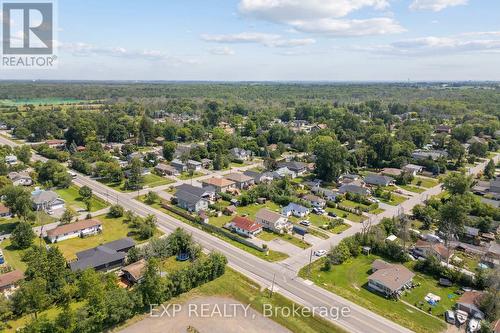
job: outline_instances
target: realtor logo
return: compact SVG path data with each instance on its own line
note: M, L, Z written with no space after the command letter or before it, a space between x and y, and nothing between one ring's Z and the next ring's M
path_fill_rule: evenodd
M9 67L13 68L26 67L34 68L53 67L54 62L57 58L54 54L54 5L51 1L35 2L24 2L8 1L2 3L2 67Z

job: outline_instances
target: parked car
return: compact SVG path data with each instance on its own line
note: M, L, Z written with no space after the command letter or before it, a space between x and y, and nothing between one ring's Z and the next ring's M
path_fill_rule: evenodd
M70 178L75 179L77 176L78 175L74 172L70 171L67 173L72 177Z
M299 222L300 225L301 223L301 225L309 227L311 224L311 222L306 220L303 220Z
M315 255L319 257L326 255L327 251L325 250L317 250L314 252L314 256Z
M454 312L451 310L447 310L445 313L445 320L450 324L455 325L456 321Z
M313 208L312 212L318 215L322 215L325 214L325 210L320 208L314 207L316 208Z
M328 216L336 218L337 216L337 214L333 212L328 212Z

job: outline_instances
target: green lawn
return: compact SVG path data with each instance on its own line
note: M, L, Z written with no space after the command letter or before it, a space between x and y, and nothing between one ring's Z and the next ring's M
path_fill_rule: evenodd
M56 192L66 203L68 205L77 211L82 209L86 210L86 206L79 194L79 188L75 185L71 185L70 187L62 189L57 189ZM91 200L91 213L105 208L110 205L105 202L99 198L94 195Z
M264 241L271 241L279 237L277 234L266 230L264 230L257 236L260 240L261 239Z
M143 188L152 188L173 183L174 181L171 179L159 176L153 173L143 176L144 183L143 184ZM124 189L125 179L120 182L111 182L105 179L99 179L98 181L118 191L123 192L133 192L136 190L128 190Z
M420 177L416 176L411 183L413 185L419 186L427 188L431 188L437 186L439 183L439 181L434 179L428 178Z
M18 250L12 247L11 242L9 239L5 240L0 243L0 247L2 250L5 258L6 264L10 266L15 269L18 269L23 271L27 268L25 263L21 261L24 251L22 250ZM36 243L40 240L36 239L35 241Z
M442 331L446 328L446 324L440 319L433 317L399 301L389 300L368 290L366 286L371 269L371 263L379 257L373 255L367 256L362 255L341 265L333 265L330 271L323 271L322 269L324 258L312 263L311 271L311 275L308 277L308 266L304 267L298 275L304 278L308 278L313 281L319 286L337 294L351 301L391 320L416 332L438 332ZM409 300L420 298L422 293L433 292L437 293L440 288L426 289L431 286L428 284L421 284L422 289L416 288L415 294L405 296ZM448 291L443 290L444 294ZM416 281L420 281L417 277Z
M368 218L367 217L362 215L358 215L335 208L327 207L326 210L327 212L331 212L335 213L339 217L345 218L353 222L360 223L366 220Z
M197 172L199 171L195 172L194 172L191 176L189 172L183 172L177 177L182 180L187 180L196 178L205 175L201 172Z
M346 200L341 201L341 203L340 204L346 207L357 209L361 208L362 209L368 209L369 206L364 204L355 202L350 200L344 199Z
M74 238L55 243L51 246L58 246L67 260L75 259L75 254L80 251L92 248L111 241L126 237L132 237L137 243L145 242L139 239L137 235L135 235L133 230L127 224L123 222L123 218L110 218L104 215L100 215L97 219L103 222L103 233L85 238ZM161 231L157 230L156 229L157 235L161 235Z
M369 213L376 215L383 213L385 210L381 208L378 208L374 210Z
M296 237L290 234L286 234L284 235L280 235L279 237L284 240L294 245L303 249L306 249L312 246L308 243L300 238L299 237L301 236Z
M269 201L264 204L251 204L247 206L240 206L236 208L237 215L247 215L250 219L255 219L255 215L261 208L266 208L272 211L279 212L280 208L278 205L270 201ZM210 217L209 223L217 226L222 227L226 224L232 220L233 216L222 215L219 217Z
M337 226L332 229L329 230L330 232L335 234L339 234L350 228L351 226L347 224L343 223Z
M391 200L389 200L379 197L378 198L380 201L393 206L396 206L402 203L407 200L407 198L403 196L393 193L391 195Z
M426 190L425 189L418 187L410 185L402 185L398 186L405 190L408 191L415 193L422 193Z

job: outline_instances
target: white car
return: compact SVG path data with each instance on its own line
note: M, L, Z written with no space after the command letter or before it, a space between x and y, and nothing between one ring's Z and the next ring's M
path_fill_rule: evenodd
M306 220L303 220L299 222L300 225L301 223L301 225L309 227L311 224L311 222Z
M327 251L325 250L317 250L314 252L314 256L315 255L319 257L326 255Z

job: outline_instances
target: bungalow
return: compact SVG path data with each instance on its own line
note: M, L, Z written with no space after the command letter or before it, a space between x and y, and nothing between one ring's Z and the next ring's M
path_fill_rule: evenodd
M416 159L417 160L425 160L429 159L436 160L440 158L447 158L449 154L445 151L437 150L431 150L427 151L423 150L417 150L412 153L412 158Z
M226 192L229 190L234 189L236 188L236 184L232 181L224 178L217 178L213 177L211 178L202 180L202 185L204 188L209 187L214 187L216 192Z
M57 227L46 232L47 237L50 242L53 243L61 241L72 238L81 237L85 237L96 234L102 232L103 227L101 221L93 219L87 219L68 224L61 225Z
M48 212L59 209L63 209L65 205L65 201L59 197L56 193L52 191L48 191L37 189L31 193L31 199L33 203L33 208L38 211L43 210Z
M307 172L307 164L303 162L295 161L292 161L288 162L284 162L278 163L278 168L281 168L285 167L289 170L295 173L297 176L301 176Z
M202 160L201 158L202 167L208 169L212 166L213 162L212 160L207 158L203 158Z
M185 189L178 189L174 196L177 200L177 205L182 208L191 212L198 212L201 210L208 210L209 202L207 198L203 197L204 192L202 188L198 188L191 186L193 189L187 187L191 185L187 185Z
M175 159L170 162L170 164L171 166L178 170L179 174L180 173L187 171L188 167L187 166L185 163L178 159Z
M500 266L500 246L499 244L495 242L491 242L487 251L485 255L483 256L482 261L488 265L493 268L496 268Z
M309 208L303 206L292 202L293 203L290 203L282 209L281 213L287 217L291 216L292 215L300 218L304 218L305 216L309 215L310 211Z
M5 162L6 164L11 166L16 164L18 163L18 159L17 156L13 155L9 155L5 156Z
M129 284L136 284L142 281L146 268L147 263L145 259L142 259L138 261L133 263L126 266L121 269L122 273L122 278L126 280Z
M365 183L374 186L383 186L385 187L394 184L394 179L391 177L375 174L371 174L364 178Z
M248 237L253 237L262 232L262 224L256 222L246 217L235 216L228 225L229 229L243 236Z
M447 262L452 255L452 251L447 249L442 243L433 243L421 240L418 240L414 248L413 253L418 257L422 257L427 258L430 256L435 256L438 260Z
M273 178L292 178L292 179L297 177L297 173L291 170L286 167L281 167L279 168L273 172Z
M263 183L267 183L271 182L274 178L272 173L270 172L257 172L249 170L243 172L243 174L254 179L254 182L257 184Z
M150 169L146 168L141 168L141 176L143 176L147 175L151 173ZM129 169L130 170L125 170L124 172L124 176L125 178L129 178L131 174L131 170Z
M396 177L400 176L403 172L403 170L396 168L384 168L381 172L381 174L388 176Z
M312 192L318 195L320 195L327 201L331 201L335 202L337 197L340 195L339 193L331 190L319 187L318 188L314 188L313 187Z
M187 162L187 166L188 170L198 171L202 169L202 163L194 160L188 160Z
M262 225L264 229L267 229L277 233L286 233L290 230L292 225L289 223L287 217L275 212L269 210L264 207L257 212L255 216L256 222Z
M90 268L100 271L107 271L124 265L128 251L135 246L135 242L132 239L127 237L101 245L97 247L76 253L77 260L69 263L70 269L74 272L84 270Z
M322 198L315 195L309 194L308 194L304 196L303 199L308 202L314 207L319 208L324 208L326 204L326 200L325 200Z
M401 292L412 284L412 280L415 274L402 265L388 263L382 260L377 259L372 264L372 273L368 278L368 287L373 290L381 293L387 296L398 296Z
M18 285L24 278L24 273L20 270L13 270L15 271L8 272L0 275L0 292L4 293L7 292L11 292L16 289Z
M13 182L11 183L15 186L30 186L34 183L33 182L32 178L26 173L11 172L8 174L8 178Z
M479 243L479 234L480 230L477 228L466 226L465 225L463 236L465 241L471 243Z
M45 145L46 143L50 148L59 149L63 149L66 145L66 140L51 139L53 140L49 140L45 141Z
M408 164L403 167L403 171L412 175L415 176L423 171L424 167L419 165L412 164Z
M7 207L2 203L0 203L0 217L9 217L11 216L10 209Z
M167 176L165 175L172 176L176 176L180 174L180 172L176 168L171 165L169 165L161 163L162 164L158 164L155 168L156 173L162 176Z
M364 187L358 185L350 184L345 184L340 187L338 192L341 194L349 193L362 195L363 196L367 196L371 194L370 190Z
M456 309L463 311L467 313L472 317L483 319L485 314L480 310L479 306L482 295L483 297L483 292L479 291L471 290L473 291L467 291L457 300L456 305Z
M241 173L230 173L226 175L225 174L224 178L231 181L235 183L237 188L241 189L245 189L255 184L255 180L251 177Z
M182 191L188 192L195 195L205 199L209 201L214 201L216 196L216 192L215 188L210 186L206 187L199 187L188 184L183 184L176 187L177 192Z
M235 147L235 148L230 149L229 153L233 159L243 161L249 160L251 158L252 154L252 152L251 151Z

